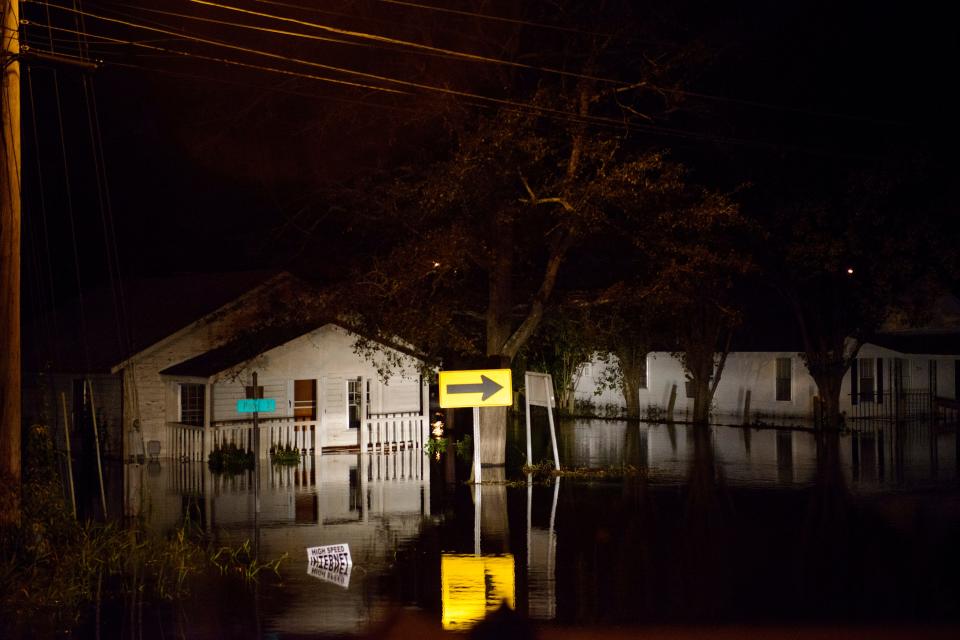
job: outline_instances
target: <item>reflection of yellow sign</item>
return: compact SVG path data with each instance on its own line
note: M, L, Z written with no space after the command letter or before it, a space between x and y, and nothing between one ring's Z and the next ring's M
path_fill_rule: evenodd
M482 556L451 554L441 554L441 581L442 625L445 630L467 631L484 618L487 613L497 610L505 600L510 608L515 608L515 590L514 557L509 554L494 556Z
M439 405L444 408L498 406L512 406L512 382L510 369L441 371L439 375Z

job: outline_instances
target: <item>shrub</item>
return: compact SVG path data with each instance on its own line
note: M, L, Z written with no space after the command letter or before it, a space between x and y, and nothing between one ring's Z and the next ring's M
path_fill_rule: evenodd
M272 446L270 450L271 461L273 465L290 466L294 466L299 465L301 457L300 451L288 444L278 446Z
M254 456L252 451L239 447L234 443L230 442L218 447L211 451L208 457L208 464L211 471L215 473L221 473L236 474L254 469Z

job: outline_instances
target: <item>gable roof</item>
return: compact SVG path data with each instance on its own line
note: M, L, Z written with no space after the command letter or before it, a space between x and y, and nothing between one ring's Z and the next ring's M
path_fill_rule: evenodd
M243 364L266 352L281 346L326 326L338 327L355 335L360 335L342 321L321 320L311 321L302 320L289 323L284 323L267 326L239 335L228 343L166 368L160 371L160 375L196 378L209 378ZM375 340L381 344L422 362L423 356L406 346L393 341Z
M906 354L951 356L956 355L960 356L960 332L954 331L917 331L913 332L893 332L876 334L866 342Z
M117 291L105 286L83 291L82 300L79 296L57 309L56 318L50 312L45 321L24 326L32 335L28 336L25 358L29 366L42 369L48 359L54 371L75 373L110 371L113 366L148 348L194 322L215 312L253 290L285 274L275 269L223 273L184 273L167 276L124 280ZM123 306L122 323L118 319L117 306L121 301ZM50 335L43 335L43 324L51 327Z
M161 375L184 377L197 377L208 378L246 362L265 352L287 343L331 323L321 322L319 323L298 323L281 326L271 326L240 336L225 344L160 371Z

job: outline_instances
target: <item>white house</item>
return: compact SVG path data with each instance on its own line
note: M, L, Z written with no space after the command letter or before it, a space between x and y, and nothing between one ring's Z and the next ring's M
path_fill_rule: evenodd
M841 390L841 410L850 418L876 418L905 417L932 413L941 405L960 399L960 333L883 333L861 347L855 362L844 378ZM812 421L817 388L798 351L732 351L728 355L713 402L713 414L719 422L773 422L783 424ZM656 351L647 354L646 373L639 392L641 414L652 418L667 417L672 405L673 417L681 420L693 413L692 393L680 361L669 352ZM596 390L606 364L597 358L582 368L576 391L577 399L599 406L612 405L623 407L625 403L619 391L606 389L597 395Z
M318 451L323 447L360 446L362 431L364 445L402 447L421 441L427 422L427 384L419 376L419 361L401 347L383 347L399 364L385 381L378 376L378 365L353 351L355 335L334 324L305 320L298 299L309 286L286 272L268 278L225 303L157 337L111 367L110 373L120 381L125 457L142 453L167 457L200 459L225 439L252 447L252 415L237 413L237 400L254 396L252 373L258 373L258 397L275 399L276 411L260 414L263 456L273 443Z
M308 332L299 327L268 329L258 334L246 336L159 371L164 388L164 422L170 450L182 457L196 458L227 440L252 449L252 414L238 412L238 401L257 397L273 400L276 410L259 414L262 455L273 445L288 445L300 450L318 451L325 447L420 448L424 442L428 419L428 384L420 375L420 360L384 345L395 365L388 379L381 379L381 364L359 355L353 350L357 335L333 323L327 323ZM255 391L253 373L258 374Z

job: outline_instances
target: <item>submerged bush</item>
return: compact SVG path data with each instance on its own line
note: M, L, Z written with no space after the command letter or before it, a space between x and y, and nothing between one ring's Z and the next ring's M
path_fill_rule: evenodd
M275 465L288 466L294 466L299 465L301 457L300 451L288 444L277 447L273 445L270 449L271 462Z
M211 471L215 473L222 473L237 474L254 469L254 456L253 452L238 446L234 443L230 442L216 448L209 453L208 458L208 465Z

